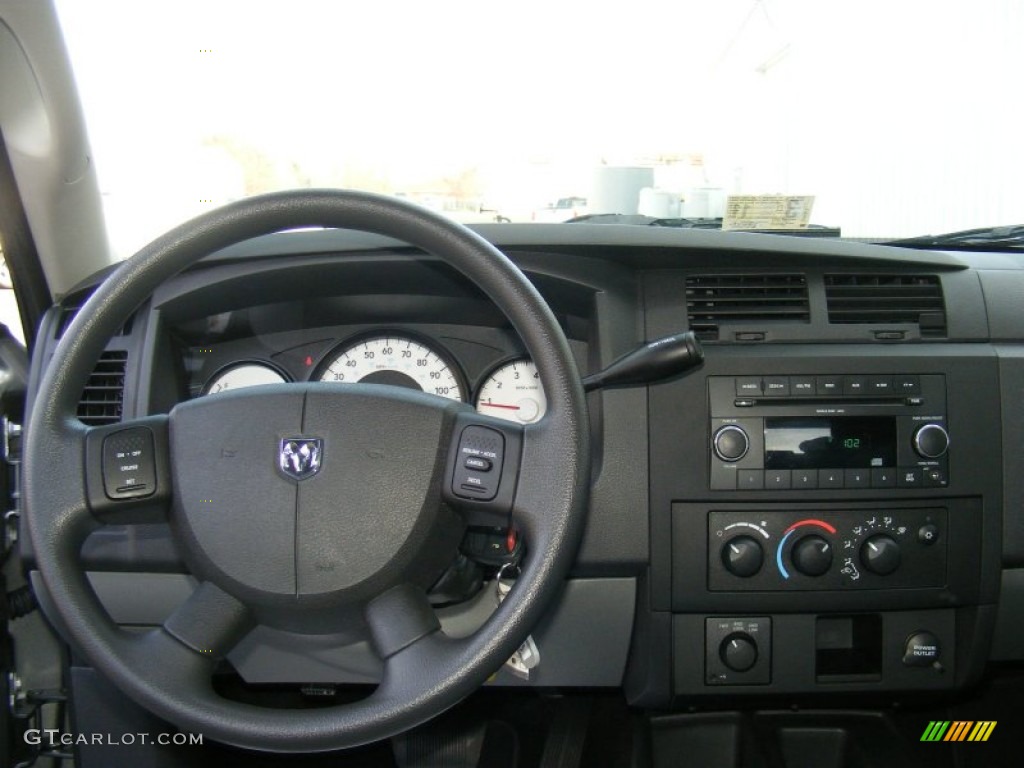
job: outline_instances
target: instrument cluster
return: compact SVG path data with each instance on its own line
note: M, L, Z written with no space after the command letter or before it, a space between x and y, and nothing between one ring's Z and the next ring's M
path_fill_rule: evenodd
M341 383L369 383L405 387L441 397L472 403L478 411L510 421L526 424L538 421L546 412L546 399L535 364L525 356L507 359L494 366L483 376L473 393L456 359L433 340L401 332L375 332L356 336L331 349L318 363L309 358L310 375L307 380ZM295 379L282 367L263 359L237 360L221 367L205 380L199 394L206 396L253 386L284 383Z

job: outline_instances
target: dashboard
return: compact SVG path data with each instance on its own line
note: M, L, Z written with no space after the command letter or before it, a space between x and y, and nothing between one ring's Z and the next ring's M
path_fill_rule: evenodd
M1013 628L1024 607L1024 479L1018 456L1024 433L1023 265L1011 257L923 253L858 243L762 235L591 225L492 225L477 228L523 269L551 307L567 336L582 376L596 373L645 342L693 329L704 343L705 363L686 375L647 386L596 391L588 395L593 447L592 483L584 539L562 597L534 633L544 661L528 682L502 671L494 686L617 687L633 705L661 709L692 703L783 697L952 693L976 684L991 661L1024 661L1024 646ZM364 382L407 387L473 404L479 411L529 424L544 417L545 396L517 333L482 292L436 259L392 240L353 232L306 231L259 238L219 252L162 286L111 341L81 399L80 418L94 425L168 411L179 403L247 386L304 381ZM192 587L165 525L102 528L81 552L93 584L113 618L127 626L158 625ZM233 652L231 663L247 683L363 683L380 671L366 644L348 637L310 638L259 627ZM102 275L70 293L44 320L31 376L37 383L56 342ZM486 588L446 602L439 612L447 632L472 631L494 607ZM487 531L471 531L478 543L462 550L486 562Z

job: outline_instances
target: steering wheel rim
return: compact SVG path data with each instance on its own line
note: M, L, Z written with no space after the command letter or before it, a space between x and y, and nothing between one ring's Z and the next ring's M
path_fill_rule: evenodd
M23 472L26 527L56 622L94 666L135 702L182 729L241 747L280 752L315 752L355 746L400 733L435 716L474 691L518 647L559 590L580 542L589 476L589 445L585 398L567 340L546 303L521 272L491 244L463 226L403 201L367 193L332 190L301 190L246 199L194 219L165 234L119 267L93 294L62 337L41 381L26 432ZM96 360L119 325L165 281L208 254L247 239L287 229L314 226L360 230L398 238L446 262L481 288L508 317L536 364L548 399L548 412L540 422L523 429L516 486L509 513L530 547L515 589L477 633L457 641L431 630L386 653L382 685L359 703L307 710L269 710L220 698L209 683L213 659L196 650L210 632L226 644L237 640L251 625L246 606L211 582L204 582L186 604L183 617L142 635L122 632L105 613L76 559L82 540L99 525L89 494L89 447L96 432L77 421L76 403ZM369 604L366 615L376 639L392 623L423 615L430 608L416 591L397 586ZM54 467L86 467L82 473L71 471L53 483Z

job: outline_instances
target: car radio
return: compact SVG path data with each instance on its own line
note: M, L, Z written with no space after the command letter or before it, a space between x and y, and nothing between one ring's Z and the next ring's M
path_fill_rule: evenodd
M946 487L949 482L948 453L950 443L946 415L945 377L938 374L878 375L840 374L833 375L753 376L713 376L708 378L710 405L710 487L714 490L795 490Z

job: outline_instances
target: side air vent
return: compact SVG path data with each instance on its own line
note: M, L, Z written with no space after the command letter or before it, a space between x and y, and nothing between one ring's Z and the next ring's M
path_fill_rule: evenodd
M686 296L689 325L699 338L705 340L718 340L720 325L737 324L793 322L809 323L809 308L806 276L798 274L764 274L760 275L709 275L689 276L686 281Z
M843 274L824 276L829 322L836 324L868 324L881 326L899 324L914 324L920 326L921 337L944 337L946 333L946 315L941 283L936 275Z
M112 424L121 421L127 357L127 351L104 351L101 356L83 391L78 407L77 414L79 419L86 424L91 426Z

